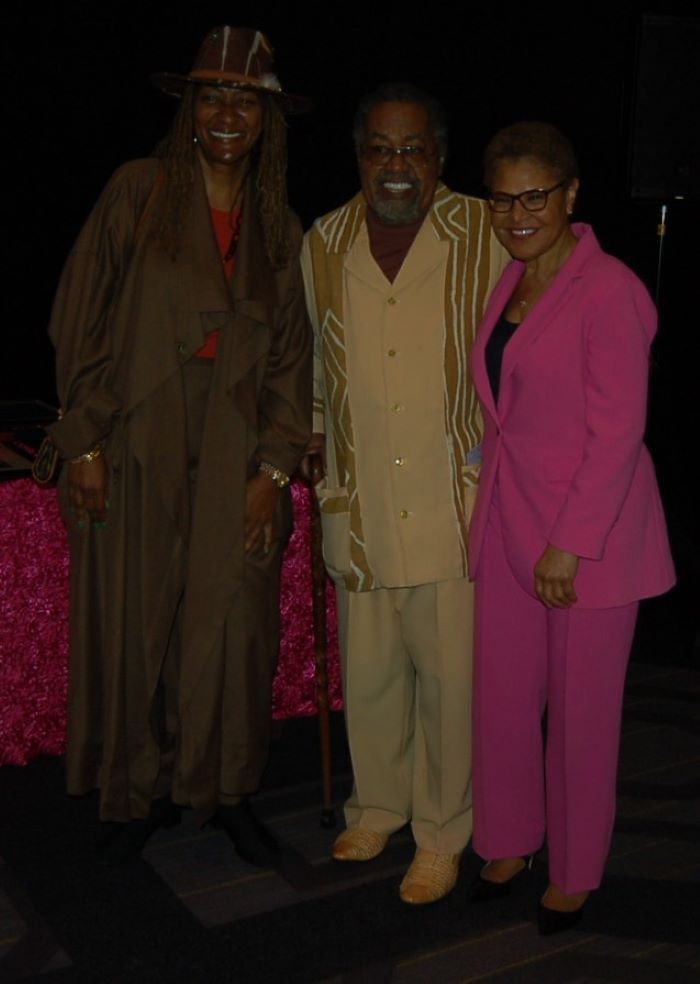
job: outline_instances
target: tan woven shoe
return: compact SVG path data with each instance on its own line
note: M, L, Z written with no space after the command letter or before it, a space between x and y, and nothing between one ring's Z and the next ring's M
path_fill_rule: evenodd
M439 854L418 847L415 856L400 886L399 893L402 900L407 903L417 905L435 902L449 894L455 886L458 876L461 853L453 854Z
M388 835L367 829L359 828L344 830L335 840L332 850L332 857L337 860L344 861L368 861L378 856L383 850L388 840Z

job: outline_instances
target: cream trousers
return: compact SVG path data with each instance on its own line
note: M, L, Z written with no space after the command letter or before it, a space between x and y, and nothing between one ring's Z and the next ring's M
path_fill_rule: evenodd
M346 825L390 833L410 822L417 846L442 853L461 852L471 836L471 703L473 587L462 578L413 587L350 592L338 584L338 611L346 721L355 785L345 808Z

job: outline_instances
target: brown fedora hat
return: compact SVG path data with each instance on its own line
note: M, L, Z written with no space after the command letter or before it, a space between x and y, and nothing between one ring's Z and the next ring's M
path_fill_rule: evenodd
M187 85L196 84L251 89L269 93L277 99L285 111L291 113L308 111L310 102L304 97L284 92L274 72L273 49L263 33L254 29L220 26L210 30L198 51L192 69L188 75L173 73L158 73L152 77L152 81L167 94L180 97Z

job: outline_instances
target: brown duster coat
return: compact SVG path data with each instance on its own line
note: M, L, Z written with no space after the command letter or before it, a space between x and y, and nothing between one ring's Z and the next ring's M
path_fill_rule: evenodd
M310 431L311 391L310 339L297 256L300 240L299 224L290 216L294 263L274 272L267 261L251 188L247 192L233 279L227 283L213 234L203 180L197 179L177 258L173 261L149 233L148 221L135 233L156 177L156 161L133 161L117 171L105 189L69 257L58 291L49 332L57 351L58 388L65 415L51 430L62 457L76 456L103 439L110 478L107 528L78 530L63 499L72 555L71 653L67 768L69 792L79 793L100 786L102 819L124 820L145 816L164 773L171 772L177 801L212 810L222 784L235 793L253 791L265 760L269 714L269 689L274 663L239 688L232 707L223 700L227 659L224 643L226 621L245 587L250 565L243 551L246 481L262 459L291 474L304 450ZM221 328L200 447L195 496L191 496L182 367L213 328ZM273 592L261 593L269 610L249 612L249 618L268 632L267 652L276 649L276 572L289 514L289 499L282 497L276 533L279 549L275 558L261 559L255 577L273 585ZM230 715L265 718L243 729L236 775L222 776L222 760L232 758L221 743ZM165 659L176 620L181 652L175 673L177 700L163 690ZM243 662L258 659L255 651L238 656ZM177 735L176 748L167 748L168 735Z

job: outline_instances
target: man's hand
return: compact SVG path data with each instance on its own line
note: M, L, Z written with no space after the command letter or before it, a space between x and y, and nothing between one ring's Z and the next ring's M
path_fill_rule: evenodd
M259 472L247 481L246 492L245 552L250 552L256 547L262 536L264 552L268 552L272 542L272 521L278 501L280 491L275 481L267 474Z
M578 599L574 588L574 582L578 568L579 558L573 554L548 545L534 568L535 580L535 591L539 599L549 608L567 608L576 603Z
M307 446L306 452L300 463L299 468L301 474L304 479L314 485L321 481L325 475L326 470L325 449L325 434L321 433L314 433L311 438Z
M72 462L68 463L68 493L70 505L74 511L79 522L84 522L86 518L93 523L105 523L107 518L107 504L106 497L108 482L108 471L106 461L102 454L90 461Z

